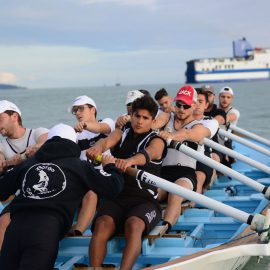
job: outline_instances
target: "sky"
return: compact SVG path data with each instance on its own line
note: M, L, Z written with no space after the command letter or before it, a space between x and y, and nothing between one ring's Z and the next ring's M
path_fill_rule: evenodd
M270 18L269 14L270 6L270 0L116 0L0 0L0 83L14 84L31 88L41 88L113 85L117 83L125 85L174 83L184 83L185 77L186 61L193 59L208 57L232 57L232 41L245 37L255 47L270 47Z

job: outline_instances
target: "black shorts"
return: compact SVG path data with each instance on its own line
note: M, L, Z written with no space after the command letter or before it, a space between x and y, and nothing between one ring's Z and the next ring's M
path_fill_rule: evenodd
M119 197L117 199L105 202L98 211L94 221L91 228L92 232L93 232L95 224L96 219L101 216L106 215L112 217L116 226L116 233L120 233L124 232L124 224L127 219L132 216L135 216L143 220L145 223L146 229L145 227L144 235L147 234L157 225L161 218L161 209L158 203L149 201L139 197Z
M196 191L197 187L197 182L195 170L189 167L183 166L179 166L175 165L177 166L165 166L161 168L161 173L160 177L173 183L180 178L188 178L191 182L193 186L193 191Z
M220 162L221 164L222 162L225 158L225 154L222 153L214 149L212 149L212 153L214 153L219 156Z

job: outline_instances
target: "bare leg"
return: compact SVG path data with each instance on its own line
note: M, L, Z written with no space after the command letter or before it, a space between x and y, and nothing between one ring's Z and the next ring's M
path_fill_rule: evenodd
M3 214L0 218L0 250L1 252L2 245L4 238L5 232L7 228L10 223L11 219L10 218L10 213L7 213Z
M164 190L160 188L158 188L158 201L161 202L166 199L167 195L167 191Z
M169 193L168 200L167 208L166 208L164 216L164 221L168 221L171 225L174 225L177 221L181 213L181 205L184 199L183 197ZM174 183L183 187L191 190L191 184L187 182L180 179L178 180Z
M206 176L204 172L200 171L196 171L197 185L197 189L196 191L201 194L204 192L202 192L203 190L203 186L205 182Z
M213 175L212 173L211 181L209 185L209 188L212 186L215 181L216 177L217 177L217 173L216 170L213 170ZM212 159L220 163L220 158L216 153L212 153L211 156Z
M81 232L82 233L84 233L87 228L88 228L92 221L96 211L98 196L91 190L87 192L83 198L82 204L82 208L81 208L79 213L77 222L73 227L74 230L77 230Z
M127 219L125 223L125 231L126 245L124 249L122 259L121 266L120 270L130 270L134 264L141 251L141 249L142 235L145 229L145 224L143 220L137 217L133 216Z
M114 222L112 218L106 215L105 215L98 218L97 219L95 223L95 227L90 245L89 250L90 265L94 267L100 267L102 264L106 255L107 250L106 248L107 242L114 233L115 231L115 226Z

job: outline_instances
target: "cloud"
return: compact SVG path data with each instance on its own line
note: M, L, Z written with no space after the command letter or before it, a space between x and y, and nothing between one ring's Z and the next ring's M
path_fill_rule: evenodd
M11 83L15 83L17 80L17 78L15 74L8 72L0 72L0 83L7 83L7 84Z
M113 4L129 6L141 6L150 7L154 7L156 3L156 0L82 0L80 1L84 4Z

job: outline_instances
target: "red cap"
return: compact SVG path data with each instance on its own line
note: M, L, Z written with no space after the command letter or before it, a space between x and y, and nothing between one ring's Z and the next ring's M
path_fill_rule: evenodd
M186 85L182 87L178 90L176 97L175 96L174 101L183 101L185 104L190 105L197 102L197 93L194 88L190 85Z

